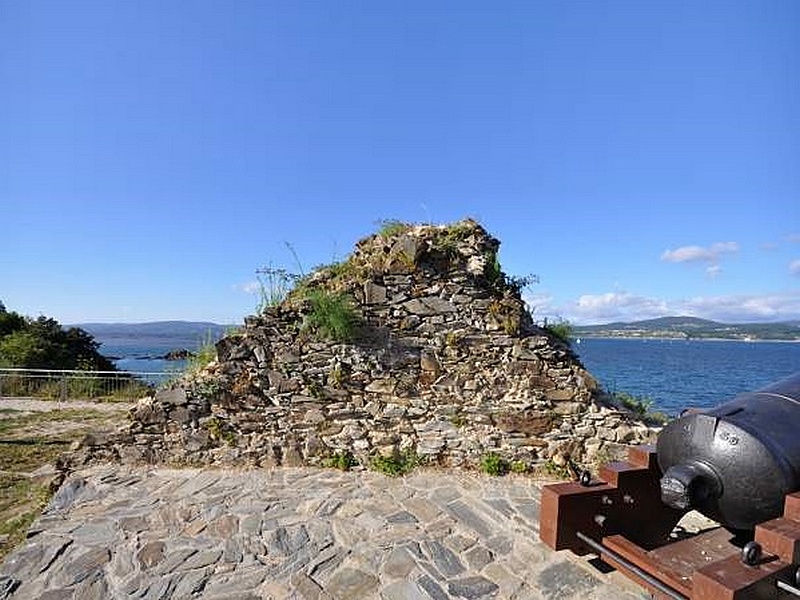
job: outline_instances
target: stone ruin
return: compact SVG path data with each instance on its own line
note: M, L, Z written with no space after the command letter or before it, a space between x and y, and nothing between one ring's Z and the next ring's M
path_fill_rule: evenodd
M354 252L342 263L320 268L304 280L281 302L245 319L244 327L217 342L217 360L173 386L139 402L131 412L129 425L107 438L88 438L82 445L83 460L100 459L188 464L275 466L319 465L337 455L349 455L365 465L376 455L393 456L410 451L426 464L475 468L488 453L527 469L570 462L585 465L621 455L626 444L650 442L655 432L626 412L604 403L603 393L566 342L534 323L520 294L520 282L502 273L497 260L499 242L474 221L466 220L445 226L395 224L357 243ZM314 326L312 292L349 300L358 318L347 341L328 339Z

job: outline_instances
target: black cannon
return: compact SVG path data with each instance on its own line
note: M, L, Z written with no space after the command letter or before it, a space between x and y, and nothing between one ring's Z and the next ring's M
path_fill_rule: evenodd
M540 516L540 538L555 550L568 549L579 555L596 554L650 590L658 598L685 598L696 600L778 598L800 596L800 372L758 391L742 394L710 410L689 412L663 428L655 446L631 447L627 460L603 465L595 478L584 473L578 481L553 484L543 487ZM691 535L676 526L691 509L699 511L720 525Z
M658 463L663 473L661 481L661 496L664 504L680 510L696 509L726 527L745 530L753 529L756 524L777 517L782 513L785 495L800 489L800 373L755 392L740 394L732 400L707 411L686 415L666 426L659 436L657 446Z

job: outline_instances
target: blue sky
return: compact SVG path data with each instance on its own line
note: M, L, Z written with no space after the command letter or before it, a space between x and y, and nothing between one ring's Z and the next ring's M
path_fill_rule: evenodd
M502 241L500 262L511 275L538 274L541 281L526 292L535 317L563 317L580 324L684 314L731 321L800 319L800 1L716 2L567 1L539 2L152 2L54 2L6 0L0 6L0 298L10 310L73 322L183 319L238 323L256 307L255 270L265 264L297 269L290 245L305 270L342 258L383 219L443 223L473 216Z

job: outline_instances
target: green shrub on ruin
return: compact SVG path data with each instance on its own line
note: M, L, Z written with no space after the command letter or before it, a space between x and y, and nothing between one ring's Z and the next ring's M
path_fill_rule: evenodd
M409 473L420 464L420 460L416 453L413 449L409 449L403 452L395 453L388 456L377 454L371 457L370 464L371 469L392 477L401 476Z
M507 461L497 454L492 452L489 452L482 457L479 466L480 470L484 473L494 476L501 476L506 474L509 470L509 465Z
M323 467L330 468L335 468L343 471L347 471L359 464L350 451L345 450L343 451L337 451L332 455L322 459L321 464Z
M352 301L347 295L334 293L321 289L314 289L307 292L306 298L310 305L310 310L306 317L305 327L323 338L330 339L340 342L349 342L355 338L360 323L360 319Z
M567 344L571 343L573 337L574 331L573 325L567 319L560 319L554 322L548 323L544 327L545 330L558 339Z

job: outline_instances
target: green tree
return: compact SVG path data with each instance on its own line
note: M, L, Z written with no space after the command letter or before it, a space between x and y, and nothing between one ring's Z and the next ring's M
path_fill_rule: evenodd
M0 366L22 368L103 370L116 370L114 364L99 352L100 344L85 330L73 327L66 330L54 319L41 316L36 319L27 318L14 312L8 312L0 302Z
M9 334L22 329L25 327L25 317L14 312L7 312L0 301L0 338L2 338Z

